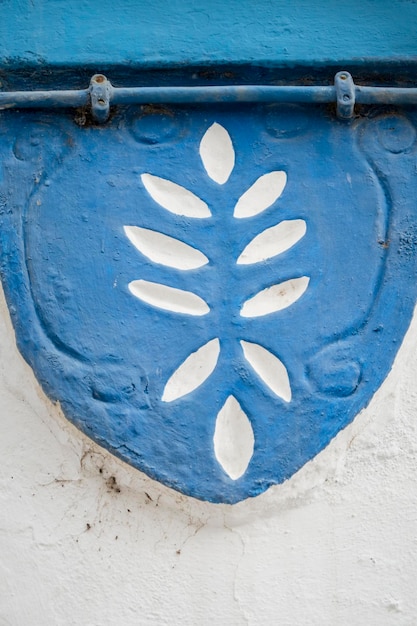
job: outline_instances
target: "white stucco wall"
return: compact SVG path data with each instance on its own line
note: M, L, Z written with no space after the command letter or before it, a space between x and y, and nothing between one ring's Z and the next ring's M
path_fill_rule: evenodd
M417 383L417 317L413 322L390 375L365 411L321 454L284 485L276 487L260 497L234 506L210 505L183 496L156 483L112 457L73 428L43 394L29 369L17 351L4 299L0 311L0 626L202 625L359 626L417 625Z

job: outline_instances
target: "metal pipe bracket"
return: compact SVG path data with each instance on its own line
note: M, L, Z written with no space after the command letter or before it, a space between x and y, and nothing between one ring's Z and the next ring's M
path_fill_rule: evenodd
M353 80L351 74L345 71L340 71L335 76L334 82L336 93L336 100L337 116L342 119L350 119L354 116L355 96L355 85Z
M104 123L108 120L110 113L110 107L111 91L112 89L110 81L102 74L96 74L91 78L89 92L90 92L91 112L93 120L99 123Z

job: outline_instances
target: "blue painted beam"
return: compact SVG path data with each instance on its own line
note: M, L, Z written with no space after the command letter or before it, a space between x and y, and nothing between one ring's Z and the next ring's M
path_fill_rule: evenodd
M298 65L351 67L371 64L414 63L417 59L417 38L414 33L417 20L417 4L406 0L389 1L357 0L330 2L267 0L184 0L168 1L121 0L116 3L110 0L69 2L61 0L4 0L2 4L2 17L0 25L0 65L11 70L25 66L90 67L100 70L106 67L127 65L131 68L149 69L195 65L245 64L291 68Z

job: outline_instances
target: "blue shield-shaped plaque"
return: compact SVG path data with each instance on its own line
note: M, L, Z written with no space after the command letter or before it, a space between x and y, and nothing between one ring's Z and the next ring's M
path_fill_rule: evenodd
M1 272L19 347L49 397L60 403L67 417L88 436L146 474L184 493L213 502L235 503L286 480L320 451L368 402L388 373L411 318L416 296L416 115L393 110L375 111L349 122L338 120L328 107L258 105L206 107L135 107L118 110L104 127L87 123L66 113L3 112L1 119Z

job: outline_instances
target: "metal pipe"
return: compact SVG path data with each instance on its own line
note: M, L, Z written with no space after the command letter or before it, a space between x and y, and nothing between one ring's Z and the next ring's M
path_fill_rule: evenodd
M12 108L58 108L86 106L90 101L90 89L82 90L31 91L0 92L0 110Z
M281 86L259 85L218 86L140 87L113 87L106 77L100 74L93 75L89 89L73 90L0 92L0 110L16 108L67 108L85 106L91 106L94 119L101 123L108 119L110 106L119 104L172 103L190 104L195 103L207 104L212 103L332 103L336 103L339 117L347 119L353 116L353 109L355 102L365 104L396 104L413 105L417 104L417 88L377 87L364 87L355 85L349 72L338 72L335 77L335 84L331 86L295 86L287 85Z
M238 86L175 87L150 87L128 88L112 88L111 101L114 104L147 103L211 103L274 102L315 103L327 103L337 100L334 86L271 86L241 85Z
M417 88L369 87L355 86L355 98L357 103L366 104L391 104L410 105L417 104Z

